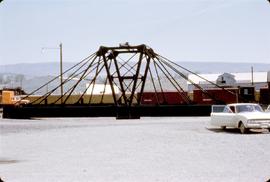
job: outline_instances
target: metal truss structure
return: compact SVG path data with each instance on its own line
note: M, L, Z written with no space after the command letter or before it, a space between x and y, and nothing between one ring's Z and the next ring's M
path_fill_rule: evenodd
M66 104L72 95L77 94L76 90L80 84L88 85L83 92L79 93L80 96L71 104L78 104L83 103L92 104L93 95L95 94L95 87L98 85L104 85L101 94L100 104L104 103L104 95L109 86L109 91L112 97L114 105L125 106L140 105L142 96L145 90L146 89L155 93L158 104L164 104L165 99L156 93L163 93L166 91L173 91L178 93L183 100L183 104L191 104L192 102L188 95L183 81L188 81L194 85L197 89L204 90L199 85L188 79L187 74L197 74L159 55L146 45L130 46L127 43L118 47L107 47L101 46L98 51L86 58L63 73L64 81L46 93L31 102L31 104L40 104L45 102L49 96L59 94L59 89L64 85L64 93L49 103L52 104ZM38 92L54 82L58 82L60 75L59 75L32 92L26 98ZM89 95L88 101L82 101L85 95ZM202 79L218 87L220 87L214 83L209 81L201 77ZM211 97L207 92L203 92Z
M137 115L140 116L144 109L142 99L145 93L149 92L153 93L156 101L155 105L147 114L156 112L157 116L163 111L166 113L160 115L177 115L179 112L177 106L182 105L189 106L193 104L193 100L189 97L186 86L186 82L188 81L210 98L214 100L218 103L219 101L193 81L188 78L187 74L195 74L202 79L211 84L220 87L216 84L201 77L195 73L181 66L158 54L152 49L144 44L135 46L131 46L127 43L121 44L117 47L109 47L101 46L98 51L84 59L75 65L41 86L22 99L32 98L30 104L20 107L23 109L17 112L26 112L26 108L46 108L45 115L50 116L48 109L55 108L61 108L59 113L64 112L68 115L73 115L68 112L75 112L75 110L61 111L65 108L73 106L92 108L92 112L97 108L101 106L111 106L113 114L120 118L122 114L124 118L132 118ZM169 91L176 92L181 101L173 110L171 106L164 110L156 109L160 106L165 109L167 103L166 98L164 93ZM92 115L99 116L110 115L104 109ZM6 116L14 115L11 110ZM75 115L78 116L81 112L78 110ZM60 77L64 79L60 83L59 80ZM41 92L46 88L46 93ZM30 118L31 116L30 112L27 111ZM206 111L209 112L209 105ZM41 109L34 111L41 112ZM52 114L52 116L57 116L57 114ZM84 114L86 117L90 114Z

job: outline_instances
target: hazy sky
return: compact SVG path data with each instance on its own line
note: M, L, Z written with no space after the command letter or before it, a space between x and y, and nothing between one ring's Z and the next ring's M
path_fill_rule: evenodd
M61 41L63 45L63 53L64 61L77 62L98 50L100 45L111 46L116 46L123 42L128 42L132 45L147 44L160 54L174 61L207 61L230 62L261 62L270 63L270 3L266 0L135 0L45 0L4 0L0 5L0 64L7 64L31 62L59 62L59 50L47 49L42 52L42 47L58 47Z

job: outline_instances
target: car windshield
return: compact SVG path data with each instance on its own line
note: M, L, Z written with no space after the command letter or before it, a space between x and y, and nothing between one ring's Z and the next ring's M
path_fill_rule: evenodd
M261 112L263 111L261 107L258 105L240 105L236 106L236 108L238 113L243 112L259 112L257 111Z

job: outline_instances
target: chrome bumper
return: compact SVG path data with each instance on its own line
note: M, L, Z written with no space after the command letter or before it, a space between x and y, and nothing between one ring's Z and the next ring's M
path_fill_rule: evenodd
M256 128L269 129L270 127L270 123L248 123L246 127L247 128L251 128L258 129Z

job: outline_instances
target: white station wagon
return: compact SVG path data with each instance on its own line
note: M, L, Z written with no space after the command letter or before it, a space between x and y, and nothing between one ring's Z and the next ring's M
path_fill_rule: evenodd
M212 108L210 124L214 126L216 126L221 127L223 130L227 127L239 128L242 134L246 133L251 129L260 129L264 128L269 130L270 132L270 112L264 112L260 105L256 104L246 103L235 103L237 104L219 105L213 105Z

